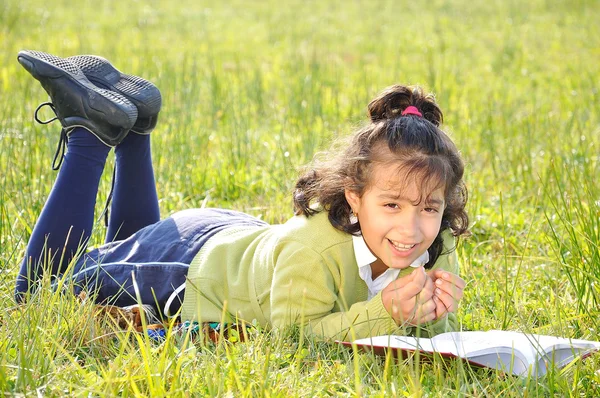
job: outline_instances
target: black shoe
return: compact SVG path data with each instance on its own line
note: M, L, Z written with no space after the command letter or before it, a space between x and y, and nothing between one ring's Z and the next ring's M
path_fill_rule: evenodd
M88 80L78 66L70 61L46 53L35 51L26 50L18 52L18 61L31 75L39 81L51 98L51 105L63 127L60 139L68 139L69 132L76 127L84 127L99 138L103 143L109 146L115 146L123 140L137 119L137 108L128 100L118 93L103 89L97 87Z
M159 89L152 83L142 78L136 76L124 74L119 71L107 60L101 57L93 55L80 55L67 58L70 61L77 65L91 82L97 86L106 89L114 91L122 95L130 101L137 107L138 113L138 117L136 122L132 128L132 131L139 134L148 134L155 128L162 101Z

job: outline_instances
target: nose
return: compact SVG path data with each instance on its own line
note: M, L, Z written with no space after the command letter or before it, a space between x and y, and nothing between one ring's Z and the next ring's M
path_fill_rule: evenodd
M405 211L399 216L397 221L396 228L400 235L405 239L413 241L417 240L421 237L420 220L417 211Z

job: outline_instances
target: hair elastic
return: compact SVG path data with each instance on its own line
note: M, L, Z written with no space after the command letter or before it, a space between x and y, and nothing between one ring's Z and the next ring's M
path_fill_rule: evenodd
M419 117L423 117L423 116L415 106L408 106L403 110L401 114L402 116L407 115L415 115Z

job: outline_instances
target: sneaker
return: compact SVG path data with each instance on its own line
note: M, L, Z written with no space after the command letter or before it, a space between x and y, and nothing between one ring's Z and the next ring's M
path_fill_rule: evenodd
M85 128L95 135L107 146L115 146L123 140L137 119L137 108L128 99L117 93L97 87L89 81L79 67L70 61L47 53L36 51L24 50L19 52L17 59L22 66L35 78L40 82L51 99L51 103L43 104L38 109L47 104L55 111L56 117L62 124L61 140L68 140L69 133L76 127L81 127Z
M132 132L140 134L149 134L156 126L158 114L161 108L162 99L159 89L152 83L142 78L136 76L124 74L119 71L107 60L101 57L93 55L79 55L66 58L70 61L77 65L88 79L94 84L99 87L119 93L130 101L137 107L138 113L138 117L136 122L132 128Z

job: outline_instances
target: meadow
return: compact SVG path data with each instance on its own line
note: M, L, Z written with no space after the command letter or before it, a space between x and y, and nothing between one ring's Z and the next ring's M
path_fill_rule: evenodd
M383 88L395 83L417 84L434 93L445 115L444 127L456 142L466 161L472 236L459 243L462 277L469 282L457 316L464 330L508 329L600 341L600 67L600 2L594 0L470 1L302 1L126 1L3 0L0 6L0 306L0 389L7 396L505 396L600 396L600 355L551 372L543 379L513 377L451 361L424 362L378 357L307 338L296 330L277 333L259 329L244 343L203 344L173 333L161 344L131 330L124 331L94 318L92 306L45 290L26 306L15 306L12 286L25 245L57 173L50 168L60 128L57 123L43 126L34 123L33 111L48 95L15 60L19 49L36 49L57 55L98 54L110 59L118 69L155 81L164 96L158 127L152 134L154 163L162 217L191 206L225 207L245 211L273 223L283 222L292 215L291 190L299 170L336 137L346 135L366 122L366 104ZM99 215L110 188L112 163L107 164L96 207ZM101 244L105 228L99 218L91 244Z

